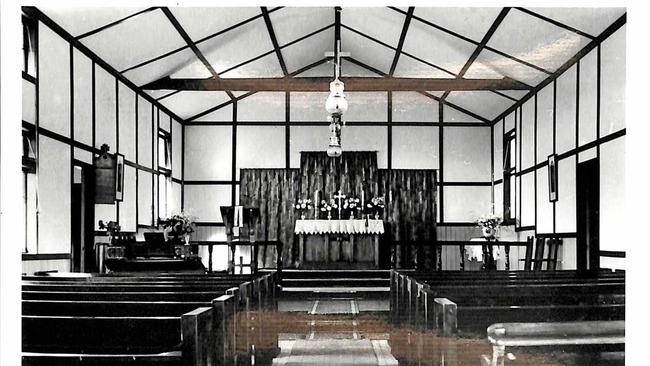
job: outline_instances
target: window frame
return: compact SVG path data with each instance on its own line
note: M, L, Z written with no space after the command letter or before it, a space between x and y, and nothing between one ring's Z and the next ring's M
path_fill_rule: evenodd
M512 201L511 197L511 188L516 175L516 159L513 165L512 162L516 153L516 131L514 128L509 131L504 133L503 138L503 158L502 162L503 174L503 225L514 225L516 221L515 202Z

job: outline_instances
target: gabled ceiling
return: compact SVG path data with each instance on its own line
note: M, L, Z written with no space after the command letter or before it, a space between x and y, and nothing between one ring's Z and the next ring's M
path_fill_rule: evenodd
M342 8L338 18L334 7L274 8L258 7L170 8L153 7L149 8L40 8L44 13L119 72L183 119L200 116L233 99L252 94L241 88L226 90L185 90L149 88L162 80L207 79L241 81L245 79L294 78L333 78L334 66L325 53L334 51L335 39L340 38L342 51L351 53L342 60L341 75L348 78L373 78L418 79L430 87L438 80L451 79L462 82L477 79L509 80L517 88L499 87L478 90L459 88L419 91L432 98L442 100L453 108L484 121L491 121L552 74L625 13L625 8L405 8L387 7L365 8Z

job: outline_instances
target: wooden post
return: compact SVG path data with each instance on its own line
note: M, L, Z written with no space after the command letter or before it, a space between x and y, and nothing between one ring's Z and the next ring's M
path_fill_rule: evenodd
M212 308L208 307L200 307L192 311L181 316L182 348L182 352L183 364L189 366L196 366L209 365L213 364L216 356L214 347L213 316Z
M301 266L302 266L305 260L305 234L300 234L299 237L299 261L298 265Z
M446 298L435 298L434 303L436 318L436 323L437 327L441 332L442 336L451 336L457 334L457 305L453 302Z
M212 301L213 317L216 359L215 365L228 365L234 353L233 347L235 336L234 321L235 309L235 298L231 295L223 295Z

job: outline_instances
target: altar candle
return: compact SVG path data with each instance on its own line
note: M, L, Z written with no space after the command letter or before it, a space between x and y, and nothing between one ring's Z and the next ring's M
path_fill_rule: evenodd
M361 207L363 208L365 205L365 192L362 188L361 197Z

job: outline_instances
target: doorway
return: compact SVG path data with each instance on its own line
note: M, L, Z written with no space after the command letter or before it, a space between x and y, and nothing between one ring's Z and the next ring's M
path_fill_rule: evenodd
M72 222L71 270L74 272L93 272L97 270L95 264L93 245L94 239L94 177L92 165L78 161L74 161L73 166L72 203L72 210L71 214Z
M578 164L576 173L577 229L577 270L582 272L591 271L598 271L600 267L599 244L599 160L596 158Z

